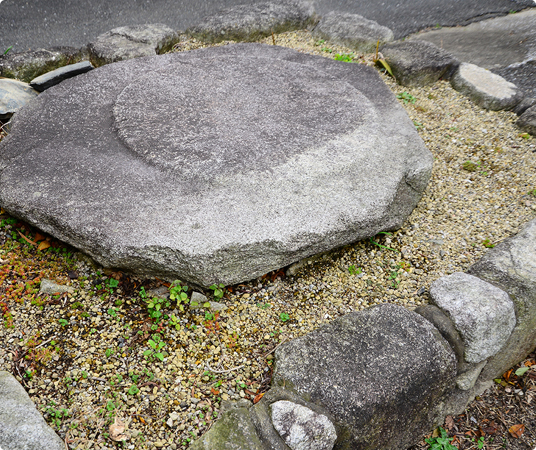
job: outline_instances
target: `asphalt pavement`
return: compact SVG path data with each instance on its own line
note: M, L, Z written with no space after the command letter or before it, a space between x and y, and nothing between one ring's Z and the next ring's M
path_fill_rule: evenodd
M164 23L177 30L186 29L207 15L212 14L223 8L235 5L262 1L258 0L91 0L84 1L67 0L0 0L0 54L11 45L14 52L59 46L82 47L99 35L115 27L148 23ZM322 15L332 10L360 14L392 29L397 39L414 32L431 27L463 25L488 18L503 15L536 5L536 0L327 0L315 0L316 10Z

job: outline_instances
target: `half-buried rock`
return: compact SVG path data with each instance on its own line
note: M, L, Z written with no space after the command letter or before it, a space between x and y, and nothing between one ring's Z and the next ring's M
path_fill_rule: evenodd
M429 180L433 159L414 129L414 125L373 68L298 53L292 50L259 44L241 44L131 60L108 65L55 85L15 115L10 135L0 143L0 207L83 251L105 266L186 281L206 286L216 282L230 284L248 280L308 256L400 227L417 203Z

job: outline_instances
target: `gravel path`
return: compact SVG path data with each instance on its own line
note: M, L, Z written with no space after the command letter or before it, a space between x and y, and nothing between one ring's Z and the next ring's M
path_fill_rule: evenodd
M215 299L211 290L205 295L226 305L225 311L211 312L164 300L157 302L168 319L157 318L156 303L142 293L158 288L168 292L169 284L156 279L142 280L94 267L68 247L0 211L0 306L6 326L0 328L0 367L17 375L40 410L72 449L112 449L114 432L126 436L126 449L186 448L192 440L206 431L217 417L221 400L245 398L252 400L266 390L270 380L274 348L287 340L300 336L341 315L385 301L412 308L426 303L429 284L443 275L465 270L494 244L516 233L523 224L536 216L536 141L513 126L516 116L507 112L487 112L478 108L442 81L429 88L402 88L382 74L407 111L435 159L432 178L421 201L402 228L391 234L383 234L307 262L291 276L276 271L253 281L224 289L224 299ZM325 42L315 42L306 31L275 36L276 43L332 58L351 51ZM41 278L49 278L72 287L75 292L58 295L37 294ZM200 47L200 43L187 41L178 46L182 51ZM353 55L358 62L371 64L372 55ZM52 246L40 251L20 235L32 241Z

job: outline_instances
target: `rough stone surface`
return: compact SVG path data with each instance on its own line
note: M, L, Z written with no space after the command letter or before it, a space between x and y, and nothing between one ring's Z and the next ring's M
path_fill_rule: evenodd
M282 400L276 402L271 405L272 419L273 426L283 438L288 446L293 450L331 450L337 438L336 430L334 426L327 417L316 413L307 407L287 401Z
M305 0L292 0L288 1L276 1L239 5L225 9L214 15L207 17L200 23L186 31L190 35L207 42L219 42L225 40L232 40L250 42L275 33L279 33L295 29L304 29L316 21L316 16L312 2Z
M269 45L241 44L121 62L67 80L44 93L14 119L10 135L1 142L0 205L8 212L81 249L103 265L208 286L214 283L232 284L253 278L315 254L400 227L420 198L431 174L432 158L403 109L372 67L335 61Z
M530 97L525 97L522 101L513 108L512 111L519 116L521 116L525 111L534 106L536 106L536 98Z
M0 76L10 78L16 78L25 82L29 82L33 79L43 74L63 66L79 62L87 56L87 51L70 47L54 47L49 49L39 49L39 50L16 53L9 52L7 55L0 56Z
M27 84L16 80L0 79L0 120L5 120L10 118L16 112L35 98L39 93L36 91Z
M503 78L481 67L472 64L462 63L451 79L451 83L454 88L468 97L478 105L485 109L492 110L508 110L513 108L522 101L524 95L522 91L518 89L516 85L507 81Z
M512 334L503 348L496 356L490 358L480 377L481 380L489 380L500 376L507 370L520 361L536 347L536 220L533 220L520 232L515 236L504 241L486 253L483 258L469 269L470 273L498 286L509 294L515 305L517 324Z
M67 292L70 293L74 292L74 288L67 286L59 284L51 280L46 279L42 279L40 285L40 293L45 294L54 294L63 293Z
M495 354L501 349L508 339L515 325L516 321L513 303L506 292L476 277L463 273L456 273L441 278L432 283L430 290L431 300L448 315L461 335L465 345L464 357L467 362L478 363Z
M146 56L152 56L169 51L179 39L178 33L166 25L162 24L147 24L131 26L119 27L98 36L96 40L88 44L88 48L91 62L96 66L100 66L114 62L124 60Z
M348 47L360 52L371 52L375 51L378 41L380 41L380 45L392 41L394 38L393 32L388 28L357 14L330 12L323 17L313 31L313 35L318 38L325 39Z
M42 92L50 87L60 83L66 79L76 76L89 71L95 67L88 61L84 61L78 63L65 66L52 71L35 78L30 82L30 86L39 92Z
M536 136L536 106L533 106L525 111L519 118L516 123L520 129L529 133Z
M449 79L460 63L452 55L438 47L427 42L417 41L404 41L385 45L381 47L381 53L391 68L398 83L405 86L424 86L433 84L441 78Z
M456 380L456 386L461 390L466 391L473 388L482 370L486 363L486 360L484 360L479 363L473 365L467 370L459 375Z
M399 449L408 447L435 423L444 418L436 417L436 407L453 388L456 372L456 358L449 345L429 322L419 315L398 306L387 304L347 315L307 335L284 344L276 350L276 367L272 383L292 389L309 402L325 407L332 415L336 423L343 430L337 442L337 448L344 449L358 448L363 449Z
M65 442L50 428L35 407L25 390L9 372L0 371L0 448L4 450L65 450Z
M239 402L237 405L229 406L229 409L222 413L211 429L200 438L194 441L190 448L193 450L265 450L259 438L252 422L249 410Z

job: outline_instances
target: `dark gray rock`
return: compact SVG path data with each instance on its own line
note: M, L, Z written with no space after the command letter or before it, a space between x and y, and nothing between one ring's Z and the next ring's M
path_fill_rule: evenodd
M96 40L88 44L88 49L91 61L96 67L118 61L147 56L152 56L164 53L172 49L173 45L180 39L178 33L166 25L162 24L146 24L130 26L119 27L98 36Z
M92 64L88 61L84 61L75 64L71 64L52 71L35 78L30 82L30 86L39 92L42 92L50 87L60 83L66 79L88 72L94 68Z
M4 450L65 450L65 443L46 423L42 416L35 407L32 401L24 389L10 373L5 371L0 371L0 448Z
M532 107L526 110L519 118L516 122L516 125L522 130L527 132L532 135L536 136L536 106L532 106Z
M536 60L534 59L517 64L513 64L501 69L493 69L492 71L497 74L516 85L520 89L525 92L525 94L536 98ZM534 39L535 43L536 45L536 39Z
M347 315L302 337L284 344L276 350L276 367L272 383L294 390L306 401L325 407L331 414L336 425L343 427L336 444L337 449L396 449L407 448L443 418L438 415L438 409L453 388L456 374L456 358L449 345L432 325L422 317L401 307L388 304Z
M525 97L522 101L513 108L512 111L513 112L519 116L521 116L525 111L534 106L536 106L536 98L530 97Z
M209 286L216 282L228 285L254 278L298 260L401 226L417 203L429 179L433 160L403 108L372 67L312 56L270 45L241 44L121 62L72 78L42 93L34 104L16 117L9 136L1 142L0 205L6 210L86 252L102 265Z
M394 40L393 32L388 28L357 14L330 12L323 17L313 31L313 35L317 38L325 39L338 44L348 47L360 52L372 52L376 50L378 40L381 45Z
M463 273L455 273L448 276L443 277L433 282L430 289L430 296L432 301L447 314L462 337L465 346L464 357L467 362L478 363L497 353L507 341L516 323L513 303L506 292L476 277Z
M481 67L472 64L462 63L450 80L453 87L468 97L475 103L481 107L488 110L509 110L514 108L524 97L523 92L514 84L507 81L503 78Z
M469 269L470 273L495 285L507 292L514 302L517 321L516 327L505 345L498 354L489 359L488 363L483 369L480 379L485 381L501 376L504 372L520 361L536 347L536 220L533 220L521 231L514 237L507 239L488 251L481 260L476 263Z
M331 450L337 438L335 427L326 416L319 414L304 406L284 400L270 404L272 421L274 427L289 447L293 450Z
M464 353L465 347L462 339L459 333L456 329L453 323L441 309L434 305L425 305L415 309L415 312L421 315L433 324L450 345L456 355L458 364L458 373L460 373L460 366L463 366L464 362Z
M241 403L226 407L228 409L221 413L219 418L207 433L192 443L190 447L193 450L265 450L259 438L252 422L250 413L247 407Z
M87 51L70 47L55 47L48 49L42 49L18 53L9 53L0 57L0 76L10 78L15 78L27 82L43 74L51 71L63 66L79 62L87 56Z
M188 29L186 33L205 42L219 42L225 40L230 40L250 42L275 33L279 33L296 29L304 29L317 21L313 3L307 0L291 0L289 1L276 1L239 5L223 10L216 14L205 18L202 22Z
M0 120L6 120L12 117L14 113L37 97L38 92L36 91L27 84L16 80L4 79L0 79Z
M438 47L427 42L415 41L403 41L384 45L381 48L381 53L391 68L398 83L405 86L424 86L433 84L441 78L449 79L460 63L452 55Z

